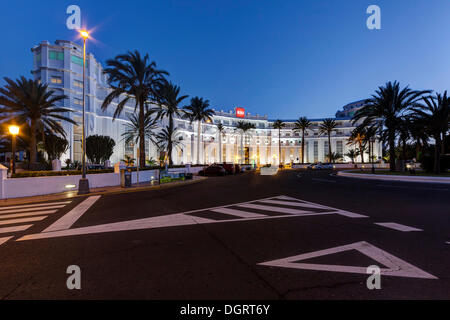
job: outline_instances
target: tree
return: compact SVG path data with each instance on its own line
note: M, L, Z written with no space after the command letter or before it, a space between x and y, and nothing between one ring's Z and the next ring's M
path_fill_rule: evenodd
M323 121L319 126L319 133L322 134L326 134L328 137L328 156L330 163L332 163L332 159L331 140L331 133L336 130L335 129L337 125L335 120L330 118L327 118L323 120Z
M124 159L121 159L122 163L123 161L127 167L132 166L134 165L135 159L132 157L128 155L126 155L125 154Z
M282 163L281 154L281 129L285 127L285 124L280 120L276 120L273 124L273 128L278 130L279 144L278 142L279 148L279 164L280 166L284 163Z
M304 157L305 151L304 147L305 139L305 131L311 126L311 122L305 117L301 117L295 122L294 127L294 132L301 132L302 134L302 164L304 164Z
M115 142L113 139L108 136L96 135L91 135L86 138L86 155L90 162L97 164L103 163L109 159L113 153Z
M171 148L177 148L182 143L179 139L179 135L177 131L177 129L170 128L170 126L167 126L161 130L160 131L156 136L158 146L161 151L165 151L168 155L169 145L170 147Z
M430 93L430 90L421 91L413 90L408 87L401 89L399 83L397 81L385 83L385 86L380 86L371 97L370 99L366 100L366 105L357 111L353 117L353 122L355 123L361 120L364 126L374 125L380 128L380 132L385 131L389 147L389 152L390 170L395 172L395 139L399 124L399 119L408 108L415 105L424 95Z
M350 158L353 165L355 162L355 160L359 154L359 151L352 149L351 149L344 155Z
M140 166L145 168L145 115L148 110L148 105L150 100L156 100L157 93L159 89L165 82L164 75L168 75L167 71L158 70L154 61L150 61L148 54L143 57L137 50L130 52L117 56L113 59L107 60L107 67L103 72L108 75L108 83L113 90L106 96L101 107L104 111L113 101L120 100L117 104L113 117L114 120L121 114L126 104L134 99L135 109L135 113L138 109L139 137L139 152Z
M330 162L334 163L334 162L342 160L342 156L341 154L336 152L332 152L331 154L327 154L327 156L330 160Z
M56 135L51 132L46 132L44 139L44 143L43 144L45 152L48 154L49 160L59 159L62 155L63 153L67 151L69 144L67 140L63 137Z
M223 133L225 130L225 128L222 123L218 123L220 124L217 124L217 130L219 142L219 159L220 157L219 163L223 162L222 147L222 139Z
M180 90L179 86L173 85L170 81L160 87L157 93L158 105L157 114L156 118L160 119L164 117L168 117L169 123L167 130L173 133L168 135L167 148L168 155L169 165L173 165L172 155L173 141L171 140L174 132L174 122L173 120L174 116L180 116L182 111L178 108L181 102L188 97L187 95L179 96Z
M417 117L425 124L426 129L430 136L434 138L435 142L434 165L434 173L439 174L440 172L440 158L442 146L442 134L448 132L448 127L450 108L450 99L447 95L447 90L442 95L438 93L434 96L424 97L421 102L412 107L411 110L415 112Z
M196 164L200 164L200 158L201 136L201 125L203 121L212 121L212 117L214 113L213 109L209 109L209 100L203 100L203 98L195 97L191 99L190 105L184 107L184 116L189 119L191 124L194 121L198 121L197 149L197 155Z
M43 134L45 128L51 130L55 133L65 137L65 132L59 121L61 120L76 124L73 120L62 115L62 113L72 111L69 109L56 106L56 104L63 101L67 96L58 94L53 90L49 90L47 84L42 84L37 80L27 79L23 76L15 81L8 78L4 78L7 84L2 88L0 88L0 105L7 107L2 111L6 113L8 118L13 120L19 124L27 124L30 128L30 137L29 141L30 151L30 162L35 164L37 157L37 134L38 130Z
M244 159L244 140L246 136L246 133L251 130L256 128L255 125L249 122L242 121L238 121L236 128L237 132L238 130L241 136L241 162L241 163L245 163L243 162L242 162Z
M365 144L366 144L365 127L361 125L357 127L351 132L349 139L349 143L353 144L357 144L359 147L358 152L361 157L361 163L365 164L364 163L364 153L366 149Z
M139 127L140 129L139 118L135 115L137 114L133 114L128 118L130 122L125 124L125 130L121 135L123 138L125 143L128 144L132 142L138 145L140 140ZM144 114L144 136L146 140L154 144L158 143L157 142L156 137L156 131L158 127L158 124L156 119L152 117L153 112L149 110Z

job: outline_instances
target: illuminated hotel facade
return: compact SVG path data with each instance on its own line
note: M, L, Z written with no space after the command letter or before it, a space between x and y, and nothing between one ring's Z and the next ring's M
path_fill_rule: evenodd
M174 164L206 164L218 162L263 164L295 163L300 163L302 158L301 141L301 133L293 131L295 120L284 120L285 126L281 131L281 138L278 137L278 129L273 129L273 121L264 116L250 114L239 108L228 111L216 110L211 122L201 124L201 140L198 146L198 122L191 123L187 120L175 118L175 124L179 146L172 150ZM54 45L44 41L32 48L34 60L32 73L35 79L48 84L50 88L60 94L65 94L68 98L60 105L73 111L65 115L81 124L82 100L82 46L69 41L57 40ZM103 67L91 54L87 54L86 73L86 131L88 136L93 134L106 135L114 139L116 144L111 161L114 163L123 159L127 155L137 158L137 145L125 143L122 135L125 131L125 126L134 111L133 100L128 104L120 116L113 121L113 113L118 101L114 101L106 111L101 110L101 105L109 90L106 77L103 73ZM352 113L363 105L362 100L347 105L335 115L337 127L331 136L332 152L341 154L345 162L351 161L345 155L351 147L347 143L351 132L355 127L351 122ZM327 162L328 146L328 137L319 133L319 126L323 119L310 119L312 125L305 133L305 163ZM81 161L81 126L63 123L69 143L69 149L61 160L69 159ZM146 141L146 159L159 159L159 150L151 142ZM239 121L251 122L256 128L242 134L236 127ZM374 156L379 159L381 155L381 144L376 140L374 148ZM220 135L216 127L220 122L226 129ZM167 126L167 120L163 119L160 123L161 128ZM197 160L197 148L200 148L200 156ZM279 154L279 140L281 144L281 154ZM367 162L370 156L366 154L365 158Z

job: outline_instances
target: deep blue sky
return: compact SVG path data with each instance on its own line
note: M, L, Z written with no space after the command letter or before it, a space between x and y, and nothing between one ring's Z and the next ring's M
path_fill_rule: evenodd
M32 56L30 48L44 39L53 43L56 39L76 40L75 32L66 28L66 7L71 4L80 5L82 12L82 22L94 29L95 42L90 42L88 48L103 65L106 59L133 49L149 53L158 66L171 72L170 79L181 87L184 94L209 98L213 107L227 110L237 106L245 107L251 113L268 114L270 118L292 119L304 115L312 118L331 116L346 103L368 97L377 87L389 80L398 80L415 88L442 91L450 88L450 0L390 0L386 1L346 0L252 0L138 0L118 1L46 0L42 1L9 1L2 3L0 13L0 29L2 33L0 56L0 76L17 77L23 74L31 78ZM372 4L380 5L382 12L382 30L372 32L366 28L366 8Z

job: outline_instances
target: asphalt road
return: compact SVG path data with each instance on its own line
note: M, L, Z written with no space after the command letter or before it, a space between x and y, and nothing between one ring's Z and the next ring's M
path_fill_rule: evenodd
M0 207L0 298L5 299L450 299L450 187L445 185L361 180L334 176L327 172L286 171L276 176L260 176L254 173L214 178L196 184L161 190L77 198L21 207ZM365 270L373 264L381 268L381 289L368 290L366 282L369 276ZM81 289L69 290L66 285L69 275L66 271L69 265L79 266L81 273ZM396 223L381 226L375 223Z

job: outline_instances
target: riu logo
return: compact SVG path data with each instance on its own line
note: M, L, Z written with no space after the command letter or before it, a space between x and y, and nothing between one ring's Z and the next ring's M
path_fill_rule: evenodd
M75 5L71 5L67 7L66 12L66 13L70 15L67 19L66 21L66 25L69 30L77 30L81 29L81 10L79 6Z
M366 24L368 29L371 30L380 30L381 28L381 10L379 6L375 5L370 5L367 9L366 13L371 15L367 18Z

